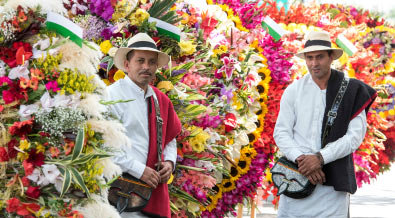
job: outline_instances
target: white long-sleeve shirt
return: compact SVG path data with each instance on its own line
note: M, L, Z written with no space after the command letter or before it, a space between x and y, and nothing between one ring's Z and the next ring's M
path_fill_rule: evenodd
M126 129L126 134L132 142L132 147L121 146L121 151L116 154L113 158L113 161L120 166L123 171L128 173L140 179L145 169L148 153L149 142L148 111L148 104L147 99L152 96L154 92L152 88L148 87L146 95L143 89L136 85L127 75L124 79L119 80L107 88L107 100L110 101L135 99L133 101L125 103L119 103L111 105L110 108L111 112L117 116L117 117L123 124ZM177 154L176 142L175 138L166 145L163 153L165 161L169 160L173 162L173 166L175 166Z
M366 132L366 115L364 110L352 120L349 124L347 132L344 136L333 142L328 144L323 148L321 148L321 131L326 103L326 90L321 90L318 86L312 79L310 74L306 74L303 78L294 82L285 90L281 100L279 113L273 135L276 143L280 150L288 159L293 161L302 154L312 154L320 151L326 164L343 157L355 151L362 142ZM349 200L349 195L345 192L339 192L334 190L332 186L324 186L318 184L312 194L306 198L300 199L293 199L283 195L280 197L279 212L279 217L342 217L347 217Z

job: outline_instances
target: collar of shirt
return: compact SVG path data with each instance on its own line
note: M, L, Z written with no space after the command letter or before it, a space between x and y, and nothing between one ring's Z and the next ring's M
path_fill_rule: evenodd
M126 85L123 87L128 87L132 92L138 95L141 95L145 97L146 98L148 98L152 96L154 92L151 86L149 85L148 84L147 92L146 94L142 88L141 88L127 76L125 76L125 78L120 81Z

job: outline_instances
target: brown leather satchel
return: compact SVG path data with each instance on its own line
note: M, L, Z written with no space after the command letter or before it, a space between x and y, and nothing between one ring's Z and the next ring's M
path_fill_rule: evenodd
M141 180L136 178L128 173L124 173L119 177L113 182L112 181L109 191L108 199L110 204L117 208L119 213L126 212L133 212L142 210L147 204L151 196L153 189L147 184ZM154 92L153 97L155 106L156 116L157 143L158 157L158 162L161 163L162 145L162 129L163 121L160 115L160 110L158 101L156 96ZM159 163L157 171L159 171ZM149 103L149 107L151 107Z
M109 199L110 204L116 207L119 213L126 212L130 212L139 211L143 209L148 202L151 196L152 188L144 182L126 173L124 173L112 183L109 192L108 201Z

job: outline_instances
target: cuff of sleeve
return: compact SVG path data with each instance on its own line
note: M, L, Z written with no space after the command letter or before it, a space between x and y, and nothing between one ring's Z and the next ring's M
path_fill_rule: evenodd
M286 155L288 159L296 163L296 159L301 155L303 155L303 153L296 149L292 149L290 153L289 151L289 154Z
M133 166L133 170L131 169L128 170L128 173L137 178L140 179L144 172L146 165L139 162L140 161L134 160Z
M329 163L333 161L333 157L332 152L328 149L324 148L320 150L321 155L324 161L324 165L325 164Z

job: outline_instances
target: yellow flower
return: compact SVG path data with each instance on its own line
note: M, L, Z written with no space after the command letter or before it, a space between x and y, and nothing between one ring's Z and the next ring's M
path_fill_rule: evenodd
M185 56L192 55L195 51L196 53L196 45L191 41L187 41L181 40L179 43L179 45L181 49L181 56Z
M18 160L22 162L22 161L26 160L29 156L29 154L27 153L18 152L17 157Z
M161 90L163 89L166 92L170 91L174 88L173 84L169 81L162 81L157 84L157 88Z
M116 81L120 79L123 79L125 77L125 73L123 71L119 70L114 74L114 81Z
M30 148L30 142L29 142L25 139L23 140L21 140L20 143L19 148L22 150L26 150Z
M190 144L192 147L192 148L194 151L199 153L204 151L207 139L211 138L210 137L210 135L201 128L196 128L195 127L194 132L197 132L197 134L189 139Z
M132 14L129 18L131 25L139 26L144 20L148 19L150 15L149 16L148 12L143 9L139 8L140 9L137 9L135 13Z
M103 41L100 45L100 50L105 54L107 54L109 50L113 47L110 41L108 40Z
M36 143L36 147L37 153L41 153L39 152L44 153L45 153L45 147L41 144Z

